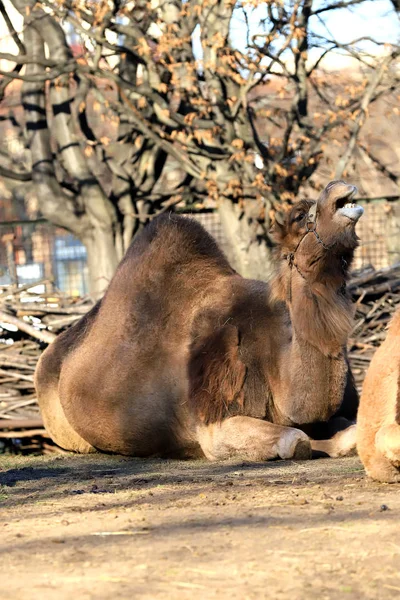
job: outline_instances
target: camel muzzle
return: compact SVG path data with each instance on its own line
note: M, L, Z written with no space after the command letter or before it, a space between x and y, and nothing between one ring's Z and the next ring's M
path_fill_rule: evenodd
M342 184L347 187L346 193L340 195L340 197L336 199L336 211L339 215L344 216L354 222L357 222L364 212L363 207L354 202L354 197L357 192L357 188L352 185ZM341 183L338 185L342 185Z
M338 209L338 214L346 217L352 221L357 222L364 212L364 208L361 206L354 203L346 203L343 208Z

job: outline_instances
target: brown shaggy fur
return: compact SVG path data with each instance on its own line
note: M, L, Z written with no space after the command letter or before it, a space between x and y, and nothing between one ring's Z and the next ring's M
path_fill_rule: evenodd
M392 321L385 341L376 352L368 370L364 384L359 408L357 428L357 446L359 454L368 475L374 479L385 482L400 482L400 309L398 309Z
M101 301L83 319L62 335L44 352L37 369L35 381L44 422L52 438L64 448L81 452L98 450L138 456L205 455L213 460L234 457L262 460L273 458L308 457L311 443L304 431L317 439L333 434L355 417L357 398L345 354L346 338L351 328L353 308L344 288L348 268L357 242L353 222L337 213L338 203L353 189L343 182L336 182L327 187L317 202L317 236L307 232L307 214L311 204L301 201L275 230L280 264L279 273L272 287L263 282L243 279L231 267L216 243L195 220L170 215L156 219L134 240ZM316 448L335 456L350 450L350 435L343 444L340 437L326 447L321 441ZM286 257L296 250L292 263Z

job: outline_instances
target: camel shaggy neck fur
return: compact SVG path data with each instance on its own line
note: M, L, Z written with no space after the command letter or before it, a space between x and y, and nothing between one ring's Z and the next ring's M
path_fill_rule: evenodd
M346 340L352 325L353 308L344 286L357 239L353 229L361 211L349 201L356 189L342 182L331 182L316 203L300 201L284 219L277 219L272 233L277 244L278 273L272 284L242 278L232 269L215 242L196 221L170 214L154 220L134 241L120 265L103 299L73 327L58 337L43 354L34 378L45 425L53 439L62 447L76 452L105 451L137 456L204 456L216 460L234 457L252 460L310 457L312 447L333 456L343 455L354 447L354 428L349 426L356 413L358 401L346 356ZM311 206L317 218L311 231L308 221Z

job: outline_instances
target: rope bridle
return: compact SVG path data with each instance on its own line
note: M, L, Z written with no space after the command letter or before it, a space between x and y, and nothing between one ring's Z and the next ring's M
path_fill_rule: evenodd
M287 259L290 271L288 294L288 301L291 302L292 298L292 271L294 267L301 277L308 283L306 278L295 262L295 255L302 242L309 233L313 233L317 241L325 250L329 250L335 246L336 242L330 245L326 245L321 238L317 231L317 203L314 203L310 208L307 216L306 231L299 241L295 249L285 257ZM342 269L344 273L347 263L342 256ZM339 292L344 291L345 283L339 288Z

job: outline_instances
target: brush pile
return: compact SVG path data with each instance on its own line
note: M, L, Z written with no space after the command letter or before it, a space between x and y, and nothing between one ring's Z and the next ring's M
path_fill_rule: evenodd
M349 342L349 356L353 372L359 390L360 392L366 371L376 349L385 340L387 327L396 309L400 307L400 263L391 267L379 270L368 268L354 274L348 287L356 304L356 324Z
M94 305L89 298L73 299L52 290L40 293L33 291L32 286L10 287L0 289L0 452L1 447L16 440L25 450L52 451L51 441L47 440L39 412L33 381L34 371L42 350L61 332L72 325ZM354 274L348 286L356 304L356 325L349 343L349 355L357 386L360 391L367 368L375 350L385 338L387 326L396 308L400 306L400 263L392 267L376 271L370 267ZM45 289L49 287L49 282L41 281L36 283L34 290L41 286Z
M61 332L72 325L94 305L90 299L73 299L51 289L48 281L44 280L36 283L34 289L31 285L17 287L11 286L0 288L0 452L6 447L11 446L15 449L15 443L23 451L30 451L47 449L51 452L52 444L47 438L39 410L33 381L34 372L41 353Z

